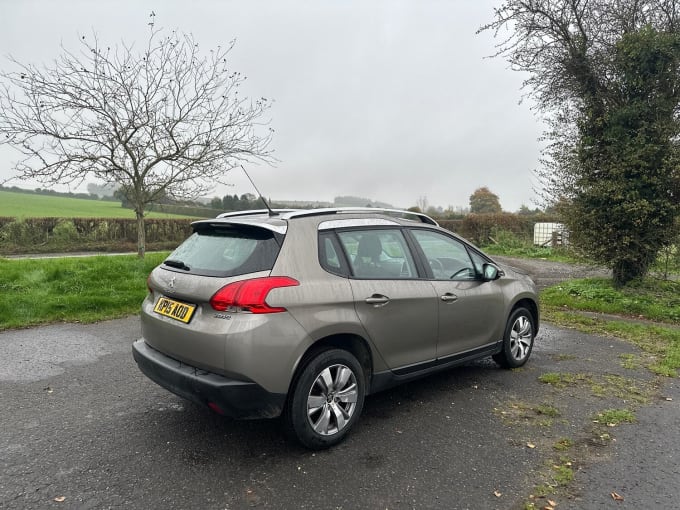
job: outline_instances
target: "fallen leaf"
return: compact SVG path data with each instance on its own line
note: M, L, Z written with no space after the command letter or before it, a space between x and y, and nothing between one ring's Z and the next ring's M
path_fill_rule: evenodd
M536 445L530 442L529 441L526 445L527 447L531 449L535 449L536 447Z
M624 499L622 496L615 492L613 492L612 491L611 496L615 501L624 501Z
M502 493L496 490L497 491L493 491L495 492L493 493L495 497L500 498L502 495Z
M55 497L54 500L56 502L64 502L66 498L64 497L66 496L57 496L59 497Z
M665 397L665 400L668 401L673 401L673 398L671 397Z
M45 391L48 393L53 393L53 389L49 386L48 386L44 388L44 392Z
M554 510L554 507L550 506L545 506L540 510Z
M550 506L555 507L557 506L557 502L556 502L552 500L548 499L547 501Z

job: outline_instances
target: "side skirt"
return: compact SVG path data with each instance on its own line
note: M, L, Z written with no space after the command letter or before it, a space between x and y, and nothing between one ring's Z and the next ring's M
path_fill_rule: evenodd
M500 352L502 345L502 340L468 351L425 362L376 373L373 374L369 394L376 393L408 381L420 378L477 359L486 357Z

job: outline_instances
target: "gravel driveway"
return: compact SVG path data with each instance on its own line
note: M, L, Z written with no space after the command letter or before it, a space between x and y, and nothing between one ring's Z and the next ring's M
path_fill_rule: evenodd
M576 278L607 277L611 276L611 271L593 265L579 264L574 264L537 259L525 259L501 256L493 256L492 258L500 262L517 268L529 273L536 283L540 291L541 290L565 280Z
M143 377L131 359L130 343L140 335L137 316L90 325L62 324L0 333L0 407L6 410L0 433L0 508L188 508L223 509L274 508L410 510L415 509L521 509L538 486L555 484L555 466L573 471L574 480L554 497L560 509L676 509L680 485L680 388L675 379L660 380L642 368L622 364L645 355L631 344L542 324L531 361L524 368L507 372L486 359L371 396L359 427L345 443L325 452L309 452L282 439L277 421L237 422L224 419L185 402ZM593 267L495 256L498 261L529 271L541 289L571 277L606 276L608 272ZM647 400L635 406L637 422L610 428L592 423L597 411L627 407L639 395ZM574 375L577 382L560 387L540 382L543 375L552 373ZM565 438L574 443L564 452L554 448ZM535 508L547 508L548 498L537 498ZM615 501L610 494L619 494L624 501Z

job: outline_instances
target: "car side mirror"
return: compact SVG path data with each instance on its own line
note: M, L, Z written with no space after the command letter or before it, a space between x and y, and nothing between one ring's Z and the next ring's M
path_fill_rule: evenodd
M494 265L486 262L483 266L483 277L485 281L492 281L496 280L501 277L504 273L500 269Z

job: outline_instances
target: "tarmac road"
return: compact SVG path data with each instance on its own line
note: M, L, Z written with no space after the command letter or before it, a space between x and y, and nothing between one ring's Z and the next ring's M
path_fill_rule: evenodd
M368 397L359 425L344 443L330 450L313 453L283 439L277 420L239 422L225 419L168 393L139 373L131 355L131 344L139 335L138 317L87 325L63 324L0 333L0 508L137 509L199 508L204 509L276 508L295 509L497 509L522 508L533 488L543 482L558 457L553 446L559 438L570 437L579 447L571 452L576 473L574 489L558 500L559 508L677 508L680 480L677 455L680 394L674 380L653 394L653 404L638 412L639 423L611 429L616 442L600 446L592 442L592 416L597 410L624 406L622 396L594 396L588 387L575 386L562 391L537 381L541 374L558 371L627 377L641 388L654 382L647 371L621 368L620 355L639 353L632 345L543 325L527 367L513 371L500 370L490 361L479 362ZM549 423L531 409L551 404L560 415ZM623 495L623 503L612 500L611 491Z

